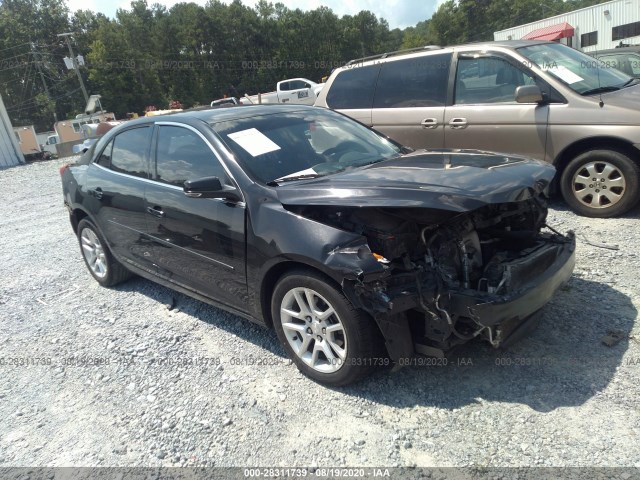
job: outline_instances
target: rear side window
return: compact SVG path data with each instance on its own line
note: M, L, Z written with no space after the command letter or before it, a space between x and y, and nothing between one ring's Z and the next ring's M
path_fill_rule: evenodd
M111 141L102 152L99 157L94 162L106 168L110 168L111 164L111 157L113 145L113 141Z
M395 61L382 65L375 93L374 108L432 107L445 106L449 73L452 54L447 53Z
M148 178L147 170L146 155L149 146L151 131L151 127L142 127L125 131L117 135L114 139L111 154L111 169L118 172L144 178ZM110 144L105 150L109 150Z
M337 109L372 109L374 89L380 68L379 65L375 65L362 67L356 65L351 68L348 67L341 71L334 80L327 95L327 104L330 108Z
M182 187L187 180L213 176L218 177L223 184L231 184L222 165L210 148L196 133L186 128L171 126L160 126L156 154L156 174L155 179L162 182Z

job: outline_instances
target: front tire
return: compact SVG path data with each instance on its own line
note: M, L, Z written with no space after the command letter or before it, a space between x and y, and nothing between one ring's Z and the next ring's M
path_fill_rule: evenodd
M97 282L106 287L113 286L130 278L133 275L115 259L110 251L106 242L94 224L86 219L79 221L77 232L79 242L82 255L88 270Z
M356 382L371 372L375 366L383 364L384 358L378 354L380 347L380 334L378 328L366 313L356 308L324 277L312 271L293 271L284 275L278 282L273 292L271 310L275 330L288 355L303 374L322 384L334 386L342 386Z
M608 218L621 215L637 204L640 197L639 187L640 169L636 163L625 154L611 150L592 150L579 155L569 163L562 173L561 182L561 190L563 197L572 210L581 215L594 218Z

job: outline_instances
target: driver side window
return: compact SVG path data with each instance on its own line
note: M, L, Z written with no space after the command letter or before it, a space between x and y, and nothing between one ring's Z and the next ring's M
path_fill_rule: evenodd
M515 91L518 86L535 85L535 79L502 58L496 57L482 57L478 58L459 58L456 75L455 92L455 104L476 104L515 103Z
M156 162L154 176L155 180L172 185L182 187L187 180L213 176L218 177L223 184L232 185L222 165L209 146L194 132L185 128L174 126L159 126L158 139L156 149Z

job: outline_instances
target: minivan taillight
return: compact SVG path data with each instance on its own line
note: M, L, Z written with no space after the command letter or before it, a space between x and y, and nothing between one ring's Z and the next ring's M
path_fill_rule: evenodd
M60 166L59 172L61 176L63 175L67 168L69 168L70 165L68 164L64 164L61 168Z

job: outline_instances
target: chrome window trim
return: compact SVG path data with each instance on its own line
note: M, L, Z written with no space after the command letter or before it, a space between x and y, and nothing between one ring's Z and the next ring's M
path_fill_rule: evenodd
M171 189L179 191L184 193L184 190L178 186L173 185L160 182L150 179L114 171L98 164L92 161L92 165L97 168L99 168L106 172L116 175L122 176L126 178L138 180L149 183L155 186L160 186ZM243 201L233 202L225 199L219 198L209 198L208 200L212 200L224 203L231 203L239 207L245 207L246 203Z
M148 182L154 185L160 185L165 187L179 190L183 192L183 188L153 179L141 177L115 171L98 164L97 161L105 147L111 142L120 134L135 128L161 126L171 126L185 128L197 134L202 139L212 152L214 156L220 163L242 197L242 201L234 202L223 199L208 199L215 200L225 203L232 203L238 206L246 207L246 200L244 194L239 187L239 184L215 148L205 136L193 126L177 122L164 121L140 125L137 125L130 129L126 129L114 135L101 147L101 151L97 154L94 152L94 158L89 163L105 171L128 178L137 179ZM151 162L153 155L149 155L149 164ZM96 142L100 142L104 136Z
M108 145L115 141L115 138L122 133L128 132L128 131L140 128L151 128L152 130L151 134L153 137L153 124L148 124L141 124L128 128L109 136L109 131L104 134L89 148L93 148L92 158L88 164L94 164L100 166L97 162ZM148 149L145 155L145 163L148 170L149 167L149 162ZM133 178L143 178L132 175L127 175ZM119 173L121 172L116 172L110 169L106 169L115 173ZM111 158L108 163L111 165ZM105 142L102 145L101 142Z

